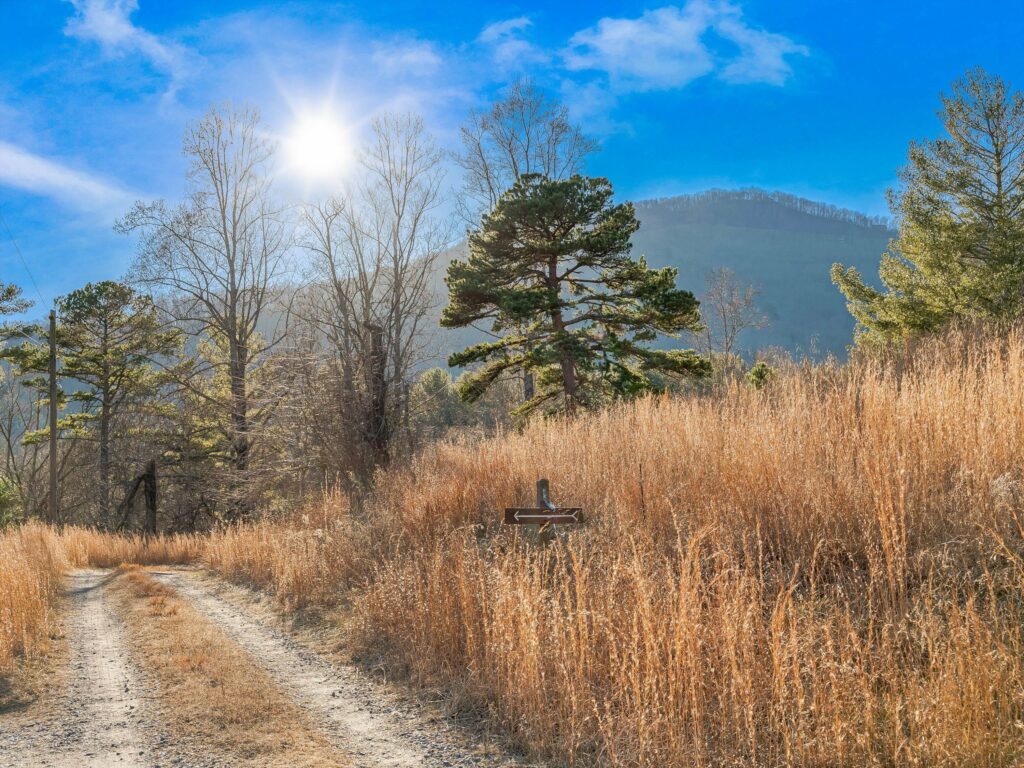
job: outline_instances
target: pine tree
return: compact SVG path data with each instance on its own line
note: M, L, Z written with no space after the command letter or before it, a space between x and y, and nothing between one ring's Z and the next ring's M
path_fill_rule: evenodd
M34 304L23 297L21 288L13 283L0 283L0 317L20 313L30 308ZM25 334L27 330L26 324L18 322L2 321L0 325L0 341L5 342L14 337Z
M613 186L605 179L576 176L563 180L551 180L539 175L526 175L506 192L469 238L469 259L453 261L448 270L449 303L440 321L444 327L461 327L489 319L499 340L476 345L449 357L449 366L482 365L460 379L460 395L474 401L506 371L534 372L537 382L535 395L516 411L524 415L538 410L574 412L612 399L660 389L658 373L703 374L709 370L708 362L690 350L657 351L646 346L660 334L671 335L700 328L698 304L692 293L676 288L676 269L650 269L643 258L630 258L630 238L639 226L632 204L613 204Z
M58 324L56 338L61 377L78 383L63 400L79 404L77 410L62 417L59 424L62 433L69 437L94 441L97 446L98 502L101 519L109 524L114 420L125 407L140 404L153 397L167 378L153 363L158 357L175 355L181 344L181 331L162 325L151 299L116 281L102 281L79 289L57 300ZM49 361L46 344L26 343L4 352L24 373L45 373ZM44 391L45 381L40 379L34 384Z
M867 285L855 269L833 264L832 278L848 301L850 311L858 321L859 342L885 342L938 329L958 318L1008 318L1024 309L1024 94L1012 92L1002 80L976 68L954 84L940 113L946 135L936 140L910 144L908 165L900 171L901 189L889 195L900 233L882 257L879 275L885 290Z
M19 286L9 283L4 283L0 282L0 315L16 314L24 311L32 306L32 302L23 298L22 294L22 290Z

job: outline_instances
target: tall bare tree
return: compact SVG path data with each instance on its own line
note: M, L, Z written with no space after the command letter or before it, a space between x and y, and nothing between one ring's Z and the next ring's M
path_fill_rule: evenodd
M738 336L747 329L762 329L768 325L768 318L756 306L759 291L751 284L738 279L734 271L727 268L717 268L707 273L705 290L700 297L701 313L705 328L699 333L698 344L703 354L721 361L717 367L726 372L734 370Z
M230 417L231 467L241 473L249 468L254 418L249 383L252 370L282 338L281 324L267 332L272 307L283 295L283 279L288 269L289 231L284 214L273 198L270 176L273 147L260 130L260 118L256 109L225 107L213 109L186 131L183 151L189 162L187 198L175 207L160 201L138 204L117 224L121 232L142 232L139 252L132 271L133 279L155 293L177 322L194 334L205 337L224 349L223 361L210 357L209 365L222 369L228 380L226 396L220 405ZM219 389L205 388L203 396L217 398Z
M476 225L482 212L491 210L505 191L526 174L539 174L553 180L564 179L582 171L586 157L598 148L597 143L584 135L581 127L571 122L567 107L548 95L528 78L521 78L510 86L503 97L486 110L471 113L461 129L462 152L455 155L455 159L465 172L462 200L462 211L471 226Z
M553 180L565 179L582 172L586 158L598 149L598 143L585 136L580 126L572 122L566 106L547 94L530 79L523 77L513 83L502 97L487 110L472 112L461 129L462 150L454 159L464 172L464 185L458 204L460 214L471 228L478 226L481 214L493 209L501 196L525 175L539 174ZM535 393L533 375L526 371L523 375L523 401L531 400Z
M421 119L413 115L388 115L373 121L371 145L362 153L359 175L348 190L320 204L309 206L305 213L305 243L312 256L317 288L310 292L304 312L327 341L334 384L338 390L334 403L337 416L370 452L375 466L389 463L397 427L407 411L412 370L423 357L425 342L425 321L434 300L430 286L433 265L449 241L451 230L438 212L441 196L443 155L424 128Z

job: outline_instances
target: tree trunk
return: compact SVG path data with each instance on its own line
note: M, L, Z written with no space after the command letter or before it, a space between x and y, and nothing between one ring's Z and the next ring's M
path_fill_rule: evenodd
M240 472L248 469L249 439L248 409L246 379L246 362L241 346L236 342L229 342L229 368L231 407L232 437L232 462L234 469Z
M110 437L110 406L105 393L102 402L99 423L99 498L102 524L107 525L110 521L110 484L111 462Z
M368 441L373 452L375 464L386 467L390 460L390 426L387 413L387 385L385 367L385 355L383 345L383 329L378 325L364 322L364 326L370 333L370 352L367 357L369 398L370 404L367 427Z
M564 345L559 344L559 362L562 374L566 413L571 416L576 412L576 393L578 389L578 383L575 368L575 362L571 353ZM549 260L548 269L548 285L556 294L560 294L560 285L557 274L557 258L553 257ZM561 310L556 303L550 314L553 329L560 335L565 332L565 324Z
M110 508L110 484L111 462L110 433L111 407L111 378L109 358L109 330L104 319L100 352L102 357L101 406L99 429L99 489L101 518L104 526L109 524Z
M146 534L149 536L155 536L157 532L157 505L158 501L156 460L150 460L147 464L145 472L144 488L146 507Z

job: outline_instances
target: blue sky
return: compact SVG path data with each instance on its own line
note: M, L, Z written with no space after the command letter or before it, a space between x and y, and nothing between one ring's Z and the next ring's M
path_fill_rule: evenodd
M691 0L677 4L588 2L584 3L380 2L348 3L164 0L0 0L0 280L18 282L40 306L87 281L121 276L130 262L135 243L112 232L112 223L136 198L179 198L184 186L180 141L185 125L216 102L249 102L261 108L268 132L286 138L301 115L330 100L355 140L372 116L386 110L417 110L442 145L454 149L458 126L470 109L486 104L511 80L526 73L566 102L576 118L603 144L587 171L610 177L621 197L634 199L721 187L754 185L791 192L876 214L886 212L884 196L905 156L908 140L936 135L938 95L967 68L978 64L1024 87L1024 15L1017 0L993 0L974 13L963 2L876 2L872 0ZM284 177L282 189L300 199L301 185Z

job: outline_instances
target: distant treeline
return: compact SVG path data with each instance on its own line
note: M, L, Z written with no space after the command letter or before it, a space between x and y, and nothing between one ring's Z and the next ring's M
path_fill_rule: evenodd
M746 188L735 190L713 189L700 193L663 198L648 199L635 204L642 218L644 212L657 209L661 212L669 211L676 214L690 215L697 219L702 218L701 214L719 216L722 210L721 203L736 202L773 203L787 209L818 218L841 222L861 227L891 229L893 225L891 219L885 216L868 216L859 212L777 191L770 192L759 188ZM744 207L748 225L756 225L758 221L749 219L749 207ZM772 221L777 218L765 207L766 218L770 216ZM720 204L714 208L708 208L711 203Z

